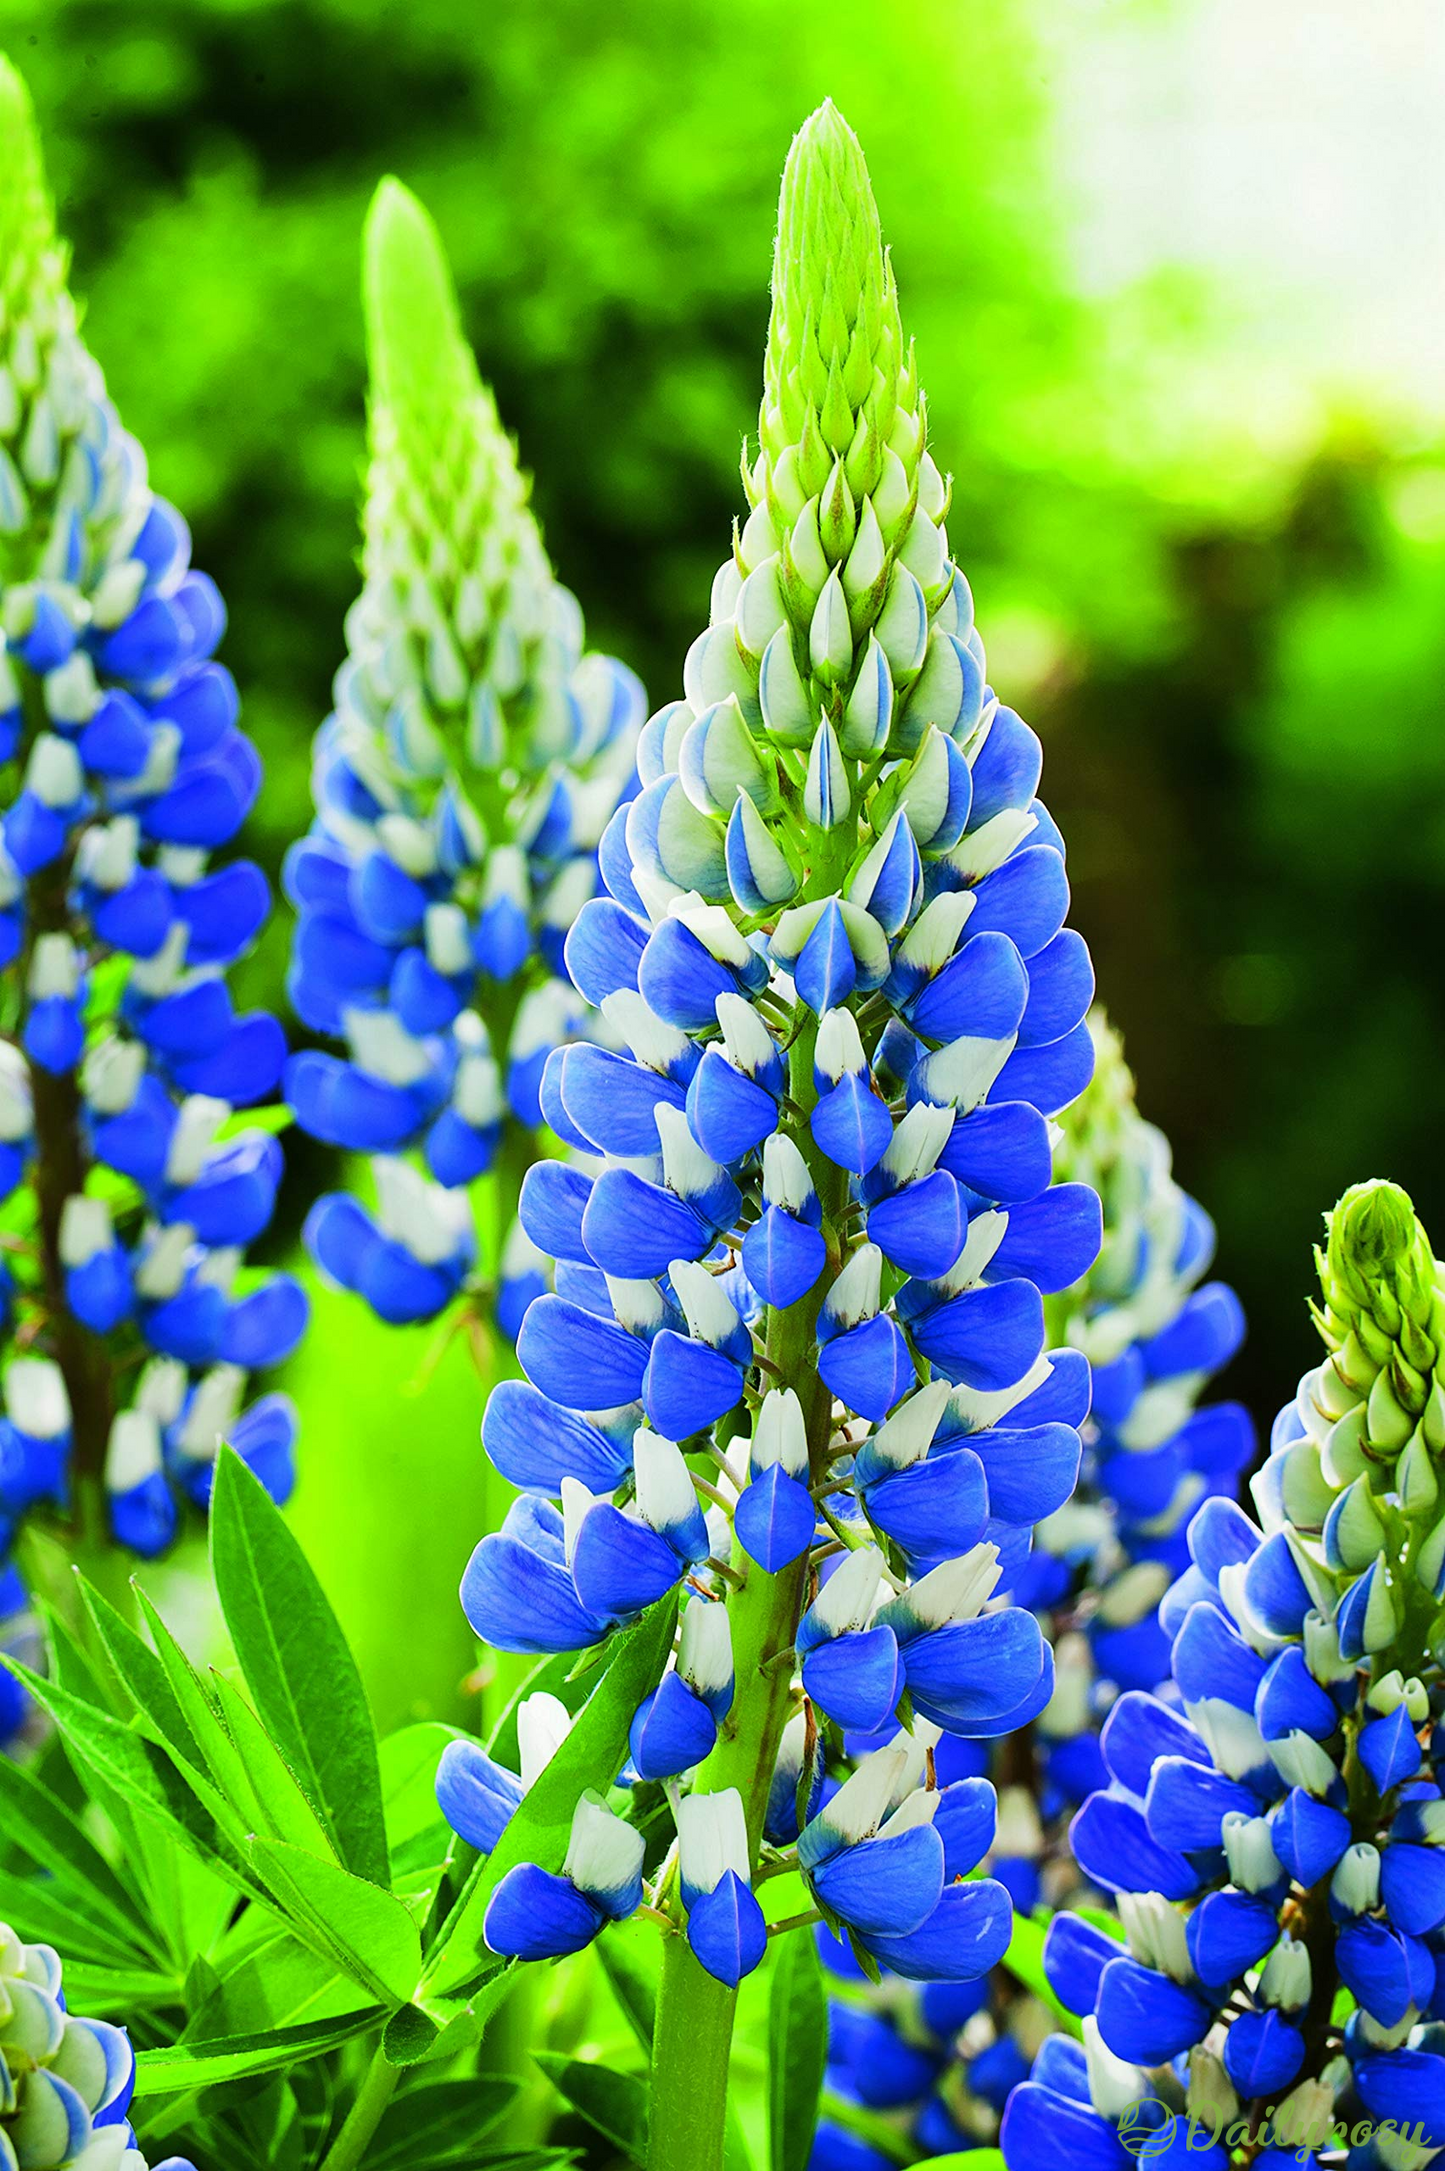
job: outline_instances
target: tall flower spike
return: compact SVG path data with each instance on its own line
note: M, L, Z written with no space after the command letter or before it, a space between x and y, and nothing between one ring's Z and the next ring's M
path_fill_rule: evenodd
M287 1089L303 1127L329 1143L380 1158L375 1212L344 1192L321 1199L308 1221L307 1244L325 1272L393 1323L433 1317L451 1302L476 1265L476 1235L465 1189L502 1157L505 1230L543 1119L538 1093L547 1054L584 1027L583 1005L559 976L566 930L597 887L596 849L610 816L634 786L633 747L643 708L639 684L621 664L583 649L580 610L549 568L522 474L465 338L441 242L425 210L396 180L380 186L365 226L364 281L371 376L363 589L347 618L347 660L336 677L335 708L315 739L313 829L289 856L286 886L298 913L290 985L304 1024L348 1052L304 1052L290 1066ZM495 1263L497 1318L510 1335L542 1283L535 1251L515 1236ZM403 1156L420 1154L425 1179Z
M993 1880L957 1884L985 1850L978 1816L940 1789L925 1741L990 1739L1037 1716L1052 1694L1052 1663L1034 1616L995 1598L1028 1557L1032 1525L1064 1503L1076 1478L1087 1385L1044 1355L1043 1294L1075 1283L1099 1247L1099 1202L1083 1184L1051 1186L1049 1118L1088 1081L1091 969L1080 938L1062 931L1068 890L1056 831L1036 799L1039 742L987 689L970 600L942 530L947 491L926 447L924 413L857 140L828 105L797 136L784 176L759 448L746 477L751 512L712 588L712 622L688 651L682 697L651 718L639 743L640 794L611 820L599 857L609 894L584 906L566 946L574 979L617 1025L628 1053L566 1048L548 1060L541 1097L556 1130L606 1165L549 1184L527 1226L562 1256L556 1291L531 1305L517 1347L531 1390L500 1389L483 1430L528 1495L478 1548L462 1588L472 1626L495 1643L539 1650L599 1642L675 1591L727 1611L730 1703L723 1724L679 1661L633 1724L634 1772L666 1775L670 1803L738 1796L747 1843L718 1856L723 1934L702 1950L687 1858L658 1875L651 1904L669 1920L652 2092L652 2163L718 2162L732 1985L757 1957L748 1884L795 1840L815 1908L860 1958L914 1979L976 1980L1008 1942L1009 1899ZM664 1529L647 1503L655 1433L680 1449L670 1466L708 1499L705 1555L674 1502ZM1030 1452L1039 1425L1065 1452Z
M1183 2160L1186 2148L1215 2164L1336 2161L1338 2121L1397 2128L1391 2147L1358 2160L1416 2166L1444 2144L1442 2010L1436 1967L1445 1928L1445 1821L1439 1716L1445 1708L1436 1513L1406 1460L1415 1439L1426 1456L1439 1302L1432 1250L1397 1186L1357 1185L1329 1218L1318 1320L1330 1355L1277 1421L1269 1461L1253 1482L1262 1528L1224 1498L1206 1501L1189 1527L1190 1565L1160 1609L1172 1637L1170 1702L1133 1692L1119 1698L1101 1734L1108 1785L1085 1803L1072 1828L1079 1867L1119 1900L1125 1948L1077 1916L1056 1917L1043 1956L1054 1991L1110 2054L1080 2075L1072 2046L1052 2040L1009 2105L1001 2138L1010 2171L1043 2171L1061 2158L1111 2162L1125 2105L1145 2160ZM1332 1443L1338 1441L1359 1443L1356 1476L1337 1466ZM1190 2142L1188 2118L1211 2130Z
M290 1491L295 1417L286 1399L270 1394L242 1412L247 1375L288 1357L305 1327L306 1298L291 1276L270 1276L237 1293L243 1248L268 1225L282 1168L277 1139L231 1112L269 1097L280 1080L285 1041L273 1017L236 1013L225 975L265 922L270 898L260 869L244 859L209 865L236 837L260 787L260 762L237 722L236 686L214 656L226 613L212 581L191 569L183 519L148 488L143 450L123 431L76 327L27 92L8 62L0 61L0 752L13 767L0 828L0 950L12 988L0 1055L0 1188L22 1242L8 1257L0 1299L28 1355L11 1358L0 1391L0 1563L26 1511L60 1515L69 1532L155 1554L174 1537L184 1497L206 1505L218 1439L227 1435L278 1498Z
M136 2060L125 2030L108 2022L76 2017L66 2009L60 1957L46 1945L25 1945L9 1926L0 1921L0 2070L6 2083L0 2093L0 2162L25 2166L25 2171L91 2171L148 2171L127 2118L136 2078ZM195 2171L189 2161L171 2155L152 2171Z
M1080 1281L1047 1301L1050 1330L1072 1352L1055 1363L1093 1384L1077 1495L1041 1525L1011 1595L1036 1610L1055 1653L1055 1692L1029 1735L999 1745L1000 1814L986 1866L1025 1912L1079 1897L1079 1874L1068 1849L1068 1819L1091 1791L1108 1783L1098 1728L1122 1693L1157 1690L1169 1680L1170 1637L1158 1620L1159 1598L1189 1563L1186 1526L1204 1498L1231 1498L1256 1446L1249 1414L1235 1402L1197 1406L1210 1378L1232 1355L1244 1327L1237 1301L1221 1282L1200 1286L1214 1249L1208 1216L1173 1180L1167 1139L1141 1117L1119 1037L1096 1008L1089 1021L1097 1055L1093 1080L1065 1116L1054 1162L1056 1177L1089 1184L1104 1204L1100 1257ZM994 2142L1008 2093L1024 2078L1051 2025L1046 2008L1000 1971L989 1985L871 1988L844 1947L828 1938L822 1954L835 1975L833 2093L905 2116L913 2140L933 2154ZM940 1780L983 1782L985 1747L944 1741L938 1751ZM1071 1451L1060 1426L1038 1425L1026 1434L1030 1460ZM826 2120L820 2130L818 2171L841 2168L849 2137Z

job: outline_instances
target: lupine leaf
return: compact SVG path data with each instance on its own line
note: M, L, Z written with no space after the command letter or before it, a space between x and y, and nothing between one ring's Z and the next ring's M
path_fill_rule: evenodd
M321 2055L375 2028L381 2016L376 2009L363 2009L356 2013L296 2027L167 2046L137 2054L136 2097L140 2099L183 2093L266 2072L288 2070L303 2060Z
M593 1949L621 2010L645 2053L650 2057L653 2048L658 1981L656 1967L648 1971L639 1955L639 1939L629 1935L626 1924L607 1928L596 1942ZM656 1937L649 1937L648 1948L655 1954L657 1947Z
M469 2166L478 2160L477 2141L503 2118L517 2093L517 2081L488 2075L477 2079L440 2082L409 2090L388 2107L367 2153L367 2171L439 2171L452 2164Z
M250 1842L250 1855L258 1876L315 1943L318 1939L339 1967L389 2006L409 2002L420 1972L421 1948L417 1926L401 1901L368 1880L285 1842L257 1836Z
M423 1722L397 1730L381 1743L379 1764L394 1888L405 1884L409 1893L434 1891L451 1850L458 1845L438 1805L435 1788L436 1772L442 1752L450 1741L459 1737L457 1730L441 1722Z
M496 1969L468 1999L430 1999L423 2005L414 2003L403 2006L389 2018L382 2044L389 2063L406 2067L448 2059L477 2042L487 2021L519 1984L520 1972L515 1965Z
M477 1864L459 1901L428 1958L427 1986L436 1993L456 1990L495 1966L481 1942L486 1906L500 1878L514 1865L527 1860L555 1872L563 1865L576 1804L587 1789L605 1790L613 1783L625 1757L629 1724L639 1702L659 1681L672 1646L677 1602L673 1593L649 1609L633 1628L616 1637L606 1668L564 1742L524 1798L492 1854Z
M47 1787L32 1768L0 1758L0 1827L44 1872L56 1894L110 1929L112 1935L130 1947L155 1950L153 1935L133 1897L65 1803Z
M805 2171L815 2134L827 2052L828 2006L815 1940L809 1932L784 1934L774 1945L769 2014L769 2126L771 2171Z
M602 2135L624 2151L635 2162L641 2163L645 2155L648 2129L648 2089L643 2078L556 2053L536 2051L532 2057L566 2101Z
M300 1780L332 1837L338 1857L359 1875L385 1887L389 1872L375 1730L354 1659L315 1574L265 1489L234 1453L224 1447L217 1464L211 1514L211 1542L215 1579L226 1622L257 1711Z

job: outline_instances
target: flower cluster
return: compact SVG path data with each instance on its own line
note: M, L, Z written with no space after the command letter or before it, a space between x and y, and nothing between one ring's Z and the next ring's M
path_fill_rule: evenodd
M1204 1385L1236 1348L1244 1324L1236 1298L1222 1283L1198 1286L1213 1251L1213 1229L1201 1208L1173 1181L1168 1140L1140 1116L1119 1037L1097 1009L1089 1019L1096 1055L1094 1079L1065 1115L1053 1165L1059 1178L1088 1182L1103 1201L1103 1241L1098 1260L1078 1283L1048 1302L1050 1332L1091 1360L1092 1400L1076 1496L1043 1523L1010 1595L1038 1611L1055 1651L1056 1691L1031 1733L1005 1743L997 1757L1000 1826L988 1867L1008 1888L1021 1912L1077 1892L1078 1874L1066 1844L1066 1815L1109 1778L1099 1750L1098 1727L1120 1692L1158 1687L1169 1675L1169 1638L1157 1620L1158 1599L1188 1561L1184 1527L1203 1498L1233 1491L1255 1448L1251 1419L1238 1403L1195 1407ZM822 1949L843 1985L833 2007L830 2092L896 2118L920 2146L935 2153L992 2140L1009 2093L1024 2078L1048 2028L1046 2009L1001 1970L986 1984L909 1993L900 1983L865 1989L850 1956L831 1939ZM819 2171L883 2171L884 2158L864 2159L857 2137L824 2120L814 2152ZM968 1772L988 1769L980 1746Z
M1173 1703L1132 1691L1118 1699L1101 1736L1110 1783L1080 1810L1071 1834L1081 1869L1117 1897L1125 1946L1073 1914L1055 1919L1045 1963L1060 2002L1084 2018L1084 2049L1051 2041L1010 2103L1001 2136L1010 2171L1127 2162L1199 2161L1205 2169L1326 2159L1357 2124L1395 2129L1352 2160L1407 2171L1444 2143L1445 2040L1436 1966L1445 1947L1445 1799L1439 1779L1445 1527L1439 1516L1439 1457L1445 1445L1445 1286L1407 1198L1393 1186L1373 1182L1350 1191L1329 1219L1318 1320L1329 1352L1276 1422L1269 1461L1251 1483L1260 1524L1220 1497L1204 1503L1189 1528L1190 1565L1160 1607L1172 1644Z
M148 2171L127 2119L135 2078L135 2058L124 2030L104 2021L73 2017L66 2009L59 1956L46 1945L25 1945L8 1926L0 1922L0 2163L29 2171ZM195 2171L188 2161L172 2155L153 2171Z
M670 1794L678 1836L650 1888L710 1974L734 1982L763 1951L757 1879L796 1866L818 1913L876 1967L919 1979L972 1980L1003 1951L1011 1910L998 1883L962 1881L992 1842L995 1798L986 1780L938 1785L940 1738L987 1739L1033 1719L1052 1694L1052 1657L1032 1613L996 1602L1027 1558L1032 1528L1072 1492L1089 1389L1082 1355L1046 1356L1043 1294L1074 1284L1098 1252L1099 1201L1085 1184L1051 1185L1051 1117L1088 1082L1092 975L1082 940L1063 928L1068 895L1060 840L1038 798L1039 741L988 688L967 585L948 556L945 483L926 448L925 412L857 139L829 106L797 138L784 179L758 455L745 476L751 512L713 586L712 621L687 656L684 693L643 729L639 795L609 822L599 857L608 894L585 904L565 946L571 976L623 1045L564 1047L544 1066L540 1104L554 1131L602 1169L541 1162L522 1186L523 1226L558 1271L524 1317L517 1350L527 1377L494 1390L483 1426L488 1455L522 1495L467 1567L462 1600L477 1635L506 1650L590 1648L677 1591L683 1619L674 1661L633 1721L631 1778ZM640 1893L642 1857L589 1806L560 1885L517 1869L498 1886L486 1933L495 1950L565 1950Z
M225 974L256 937L270 907L266 880L249 861L209 862L235 839L260 786L260 761L237 724L237 689L213 656L226 620L215 585L191 568L183 520L148 488L143 451L120 427L97 366L79 339L27 96L16 74L0 62L0 751L14 779L0 823L0 955L9 969L0 1043L0 1195L14 1244L0 1273L0 1301L20 1355L5 1370L0 1438L0 1560L19 1516L36 1504L69 1505L84 1527L109 1522L121 1542L149 1555L171 1541L183 1495L206 1501L218 1436L224 1431L279 1495L289 1489L294 1414L276 1395L239 1414L247 1376L288 1356L305 1327L305 1295L290 1276L238 1279L245 1248L270 1221L282 1162L274 1136L233 1122L232 1110L269 1096L281 1078L285 1042L274 1017L236 1013ZM117 1408L117 1382L148 1352L127 1408Z
M287 1092L305 1129L332 1145L377 1156L375 1212L344 1191L321 1199L308 1222L307 1243L324 1271L392 1323L432 1318L449 1304L476 1267L477 1235L466 1187L494 1165L510 1122L516 1147L501 1165L525 1167L538 1150L540 1076L549 1053L583 1027L583 1007L561 974L564 936L597 885L596 847L613 812L635 785L634 748L644 704L636 678L613 659L583 651L581 613L549 568L516 459L463 334L441 242L422 207L396 182L385 182L372 207L365 240L365 280L372 379L363 589L347 619L348 654L313 755L314 826L288 859L287 889L298 912L291 984L297 1014L314 1033L346 1043L346 1056L308 1050L290 1063ZM542 1263L505 1208L496 1316L510 1335L541 1283Z

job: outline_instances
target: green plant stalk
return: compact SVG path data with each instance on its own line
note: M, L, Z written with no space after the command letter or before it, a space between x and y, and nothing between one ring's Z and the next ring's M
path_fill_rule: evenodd
M401 2078L401 2069L387 2062L379 2041L369 2067L340 2132L321 2163L320 2171L355 2171L364 2163L366 2152Z
M792 1705L791 1688L797 1627L808 1596L808 1555L776 1575L768 1575L735 1544L732 1565L744 1580L729 1596L728 1606L737 1693L733 1707L694 1783L700 1793L736 1787L744 1804L752 1865L757 1868L769 1788ZM673 1899L674 1925L666 1933L653 2051L647 2171L722 2171L728 2072L737 1995L713 1979L695 1959L682 1931L680 1901ZM804 1012L790 1050L790 1097L800 1112L789 1131L811 1167L822 1203L831 1268L820 1275L814 1292L786 1310L769 1312L764 1354L780 1380L793 1387L802 1403L814 1479L825 1469L831 1429L831 1397L816 1371L814 1337L822 1290L830 1286L841 1257L836 1225L847 1198L847 1177L817 1154L806 1121L815 1097L812 1078L816 1023Z

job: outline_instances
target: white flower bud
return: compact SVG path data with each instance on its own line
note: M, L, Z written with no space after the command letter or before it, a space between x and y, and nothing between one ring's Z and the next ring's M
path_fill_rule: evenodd
M11 1362L4 1375L3 1389L6 1412L18 1431L33 1439L48 1440L59 1438L71 1425L71 1413L67 1388L59 1366L49 1359L18 1357Z
M1269 1823L1262 1817L1250 1818L1239 1812L1228 1812L1223 1820L1221 1834L1232 1883L1245 1893L1257 1893L1274 1884L1284 1873L1273 1847Z
M989 1542L974 1546L966 1555L940 1564L908 1587L903 1600L912 1614L930 1629L976 1618L993 1593L1000 1579L998 1548Z
M183 1454L196 1461L212 1461L218 1455L220 1446L233 1427L245 1388L246 1374L237 1366L221 1363L208 1370L197 1384L179 1436L178 1444Z
M773 1388L765 1395L759 1406L753 1429L750 1458L753 1469L759 1473L776 1463L790 1476L802 1479L809 1474L809 1455L805 1423L799 1398L793 1388Z
M1301 2010L1309 2004L1312 1987L1312 1969L1308 1949L1286 1933L1267 1959L1259 1980L1258 1995L1267 2004L1293 2011Z
M118 1413L112 1421L108 1441L105 1468L105 1483L108 1491L116 1495L128 1493L162 1469L160 1430L155 1418L142 1409L133 1408Z
M1340 1906L1353 1915L1368 1913L1378 1905L1380 1882L1380 1854L1370 1843L1357 1842L1347 1849L1336 1867L1331 1880L1331 1894Z
M559 1698L546 1692L535 1692L520 1703L517 1713L517 1725L520 1775L524 1790L529 1790L567 1738L573 1722L571 1715Z
M582 1891L598 1894L616 1894L626 1889L640 1875L645 1849L644 1835L612 1813L596 1795L584 1795L575 1810L563 1871Z
M114 1235L109 1207L104 1200L74 1193L66 1198L61 1213L59 1231L59 1250L62 1263L67 1269L80 1267L99 1254L109 1251L114 1246Z
M730 1870L745 1884L751 1880L746 1820L739 1790L731 1788L712 1793L690 1793L678 1803L679 1870L685 1884L703 1894L712 1892Z
M687 1319L690 1335L715 1347L723 1345L736 1333L740 1325L739 1315L718 1278L699 1262L676 1260L669 1264L668 1273L674 1292Z

